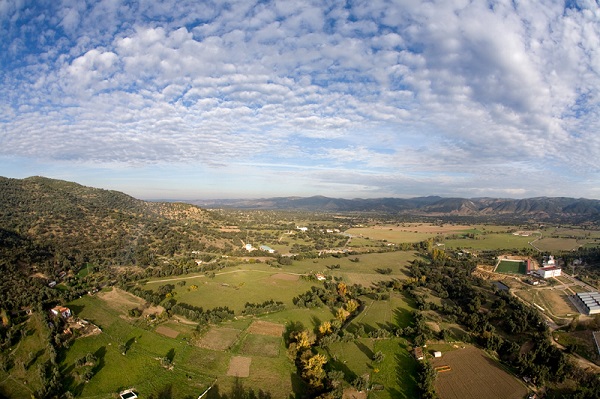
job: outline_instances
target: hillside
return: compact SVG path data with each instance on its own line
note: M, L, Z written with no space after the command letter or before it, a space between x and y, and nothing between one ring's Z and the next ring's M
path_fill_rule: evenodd
M86 262L120 264L149 265L156 262L161 255L169 256L193 249L198 250L208 245L223 245L214 229L214 216L196 206L187 204L145 202L119 192L87 187L74 183L40 177L21 179L0 178L0 224L6 232L34 242L38 245L53 248L54 253L63 254L65 258L60 260L68 266L73 263L82 264Z
M381 212L417 216L459 216L503 218L528 218L540 220L562 220L567 219L579 222L585 220L596 221L600 219L600 201L587 199L542 197L523 199L477 198L468 199L462 198L445 198L434 196L412 198L408 199L394 198L364 199L344 199L316 196L312 197L284 197L250 200L200 200L188 202L210 208L225 207L229 208L250 209L303 210L316 211L353 212Z

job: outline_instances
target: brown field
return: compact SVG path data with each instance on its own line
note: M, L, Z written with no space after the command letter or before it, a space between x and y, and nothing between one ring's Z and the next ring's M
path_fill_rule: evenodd
M445 224L441 226L428 223L405 223L399 226L393 225L375 226L371 227L376 230L379 229L395 231L411 232L424 233L433 233L431 234L444 233L457 232L466 230L474 228L473 226L467 225L459 225Z
M248 329L247 332L251 334L255 334L266 335L276 337L281 337L283 333L285 328L283 325L264 321L257 320L252 323Z
M241 230L236 226L222 226L224 227L220 227L220 231L223 232L240 232Z
M579 313L573 304L572 304L563 290L540 290L540 295L545 303L553 314L559 316L563 316L568 314Z
M118 288L114 287L111 291L103 291L97 294L98 297L106 302L112 308L118 310L128 310L135 307L143 307L145 303L144 300Z
M251 356L276 357L279 355L279 349L281 345L281 338L272 336L249 334L246 337L240 350L240 354Z
M278 273L271 276L272 279L288 281L295 281L299 280L299 275L290 274L284 273Z
M436 367L449 366L451 370L438 373L435 384L436 391L441 399L522 399L527 392L526 387L515 377L511 375L498 366L497 362L487 356L484 351L471 346L465 348L443 353L442 357L432 359L432 365Z
M229 349L237 340L241 332L240 330L231 328L225 328L213 327L198 341L198 346L209 349L221 351Z
M358 391L354 388L348 388L344 389L342 398L345 399L366 399L367 397L367 392L363 391Z
M156 332L162 335L166 336L170 338L176 338L179 334L179 332L168 327L164 326L160 326L156 328Z
M227 376L242 377L249 377L250 373L250 367L252 360L250 357L236 356L231 358L228 371L227 372Z

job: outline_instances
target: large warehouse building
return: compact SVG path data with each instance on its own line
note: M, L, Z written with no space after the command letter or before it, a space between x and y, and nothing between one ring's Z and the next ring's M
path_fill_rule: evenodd
M574 297L575 301L579 308L583 310L588 315L600 314L600 292L587 292L585 293L579 293Z

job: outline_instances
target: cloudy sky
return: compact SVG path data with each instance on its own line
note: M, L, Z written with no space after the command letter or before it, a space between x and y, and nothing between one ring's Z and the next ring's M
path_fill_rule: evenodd
M593 1L478 1L358 0L284 1L110 0L0 0L0 175L17 178L40 175L73 181L86 185L119 190L143 199L172 198L185 199L323 195L348 198L433 196L500 197L566 196L600 198L600 6Z

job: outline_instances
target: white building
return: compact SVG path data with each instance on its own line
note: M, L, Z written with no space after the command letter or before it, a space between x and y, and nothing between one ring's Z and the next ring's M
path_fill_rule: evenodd
M534 271L533 273L542 278L547 279L545 278L556 277L561 276L562 272L562 269L558 267L554 266L547 266Z

